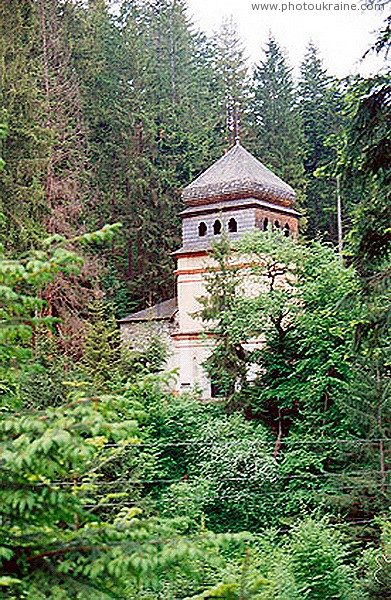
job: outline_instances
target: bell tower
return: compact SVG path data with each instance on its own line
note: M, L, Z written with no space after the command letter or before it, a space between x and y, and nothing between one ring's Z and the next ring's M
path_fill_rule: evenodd
M196 314L202 308L197 299L205 294L204 277L211 260L208 253L213 240L218 241L224 231L233 240L238 239L246 232L255 228L265 230L269 228L282 230L286 236L297 238L299 213L292 207L296 197L294 190L279 178L247 151L238 142L228 152L184 189L181 196L187 208L181 213L182 221L182 247L174 253L177 263L178 329L173 336L179 368L178 392L185 391L197 386L201 388L203 397L211 397L211 384L202 365L210 353L213 340Z

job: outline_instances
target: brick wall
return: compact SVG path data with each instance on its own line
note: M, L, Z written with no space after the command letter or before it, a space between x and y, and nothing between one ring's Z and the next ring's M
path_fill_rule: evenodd
M264 221L266 217L268 220L269 228L271 224L274 228L275 221L279 221L280 227L282 230L288 223L290 235L297 239L298 231L298 219L293 216L280 213L261 208L257 208L255 211L255 226L263 231L264 227Z

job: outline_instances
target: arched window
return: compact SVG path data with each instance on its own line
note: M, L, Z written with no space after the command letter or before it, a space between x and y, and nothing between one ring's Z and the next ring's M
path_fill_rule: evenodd
M289 225L287 222L284 227L284 233L285 237L289 237L290 233L290 230Z
M220 382L212 377L211 384L211 398L219 399L223 399L227 394L225 390L224 391L225 386L222 386Z
M264 217L263 226L263 231L267 231L269 223L267 216L265 219Z
M275 229L280 229L280 223L277 219L274 224Z
M203 222L201 222L198 227L198 235L201 237L205 236L207 232L207 225Z
M214 222L213 228L213 232L215 236L216 235L220 234L222 229L222 225L219 219Z
M228 231L232 233L235 232L237 232L237 223L235 219L233 218L231 218L228 223Z

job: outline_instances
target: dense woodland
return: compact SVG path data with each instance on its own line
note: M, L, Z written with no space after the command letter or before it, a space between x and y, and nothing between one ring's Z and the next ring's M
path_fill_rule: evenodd
M2 418L0 425L0 584L2 597L17 600L64 599L183 600L220 597L229 600L370 600L391 598L391 197L391 83L388 69L370 78L350 77L341 81L326 72L317 48L310 42L297 78L274 35L260 42L259 62L250 66L233 22L227 19L212 38L193 28L183 0L123 0L112 6L103 0L8 0L0 3L1 47L0 178L0 387ZM252 276L262 282L255 298L240 293L240 272L231 264L231 249L224 238L212 251L221 268L210 273L201 316L216 335L216 347L206 366L225 399L203 404L196 393L172 397L162 368L166 350L157 338L144 353L122 349L115 318L174 295L172 251L180 245L181 189L229 148L239 135L243 145L298 191L298 206L304 215L299 244L272 231L249 233L234 250L252 257ZM367 51L387 55L391 42L390 18ZM338 253L336 217L337 181L342 199L344 254ZM261 333L265 339L263 349L245 353L243 343Z

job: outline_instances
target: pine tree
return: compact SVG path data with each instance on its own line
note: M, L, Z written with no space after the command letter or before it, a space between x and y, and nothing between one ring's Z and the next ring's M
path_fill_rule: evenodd
M303 176L303 132L300 116L297 109L295 91L292 72L280 47L274 37L270 35L264 52L265 56L262 62L255 68L253 78L253 94L252 117L255 138L253 142L253 149L256 155L279 176L293 186L295 190L303 192L304 187Z

